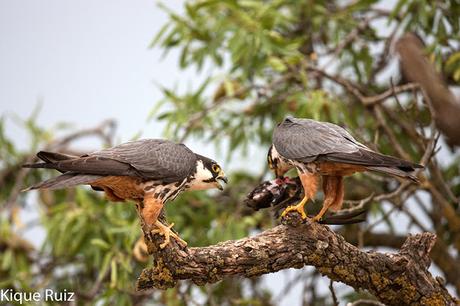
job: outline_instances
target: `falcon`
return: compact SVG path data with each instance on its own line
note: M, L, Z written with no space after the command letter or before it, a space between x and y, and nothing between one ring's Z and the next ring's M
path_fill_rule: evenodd
M337 125L327 122L321 122L309 119L303 119L288 117L281 123L273 131L273 142L269 149L267 157L269 168L275 172L276 176L282 178L285 173L292 168L296 168L304 190L304 197L298 204L287 207L281 215L284 216L291 211L297 211L304 219L308 218L303 208L309 199L313 200L317 192L320 177L322 177L322 187L324 195L323 206L319 213L313 217L313 221L319 221L329 208L334 211L341 210L344 196L344 188L343 177L351 175L357 172L372 171L411 180L417 183L417 179L412 173L417 168L424 168L421 165L376 152L355 140L348 131Z
M38 151L37 156L42 162L22 166L28 168L49 168L61 171L61 175L37 184L25 190L40 189L61 189L83 184L89 185L95 190L104 191L108 199L112 201L118 201L133 200L139 203L140 214L150 232L164 235L164 241L159 247L164 248L170 241L170 236L182 243L187 243L171 230L172 225L166 226L159 221L158 217L165 203L176 198L180 193L186 190L202 190L216 188L223 190L220 181L227 183L227 179L222 169L214 160L195 153L183 144L161 139L145 139L125 143L114 147L79 156L75 156L54 152Z

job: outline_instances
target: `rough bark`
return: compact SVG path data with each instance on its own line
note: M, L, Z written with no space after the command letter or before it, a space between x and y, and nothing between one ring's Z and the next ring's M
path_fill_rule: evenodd
M363 251L345 241L343 237L335 233L327 226L316 223L302 222L296 214L290 214L283 220L283 224L254 236L234 241L227 241L212 246L195 248L181 247L174 241L164 249L159 248L163 238L159 236L144 235L149 251L153 256L153 267L143 270L137 284L139 290L155 288L165 289L175 286L179 280L190 280L199 285L216 282L226 277L252 277L274 272L289 268L301 268L308 265L316 267L319 272L333 280L345 283L356 289L367 289L383 303L391 305L454 305L459 302L447 292L442 283L433 277L427 269L430 263L429 253L436 240L436 236L431 233L426 233L409 236L398 253L390 254Z
M431 251L430 256L435 264L444 272L444 276L447 282L453 285L457 289L457 294L460 293L460 263L445 250L449 249L441 239L437 239L437 240ZM362 242L364 246L373 247L387 247L397 249L401 247L404 243L406 238L402 236L385 233L378 233L366 232L362 237ZM347 241L355 245L358 244L357 232L341 232Z

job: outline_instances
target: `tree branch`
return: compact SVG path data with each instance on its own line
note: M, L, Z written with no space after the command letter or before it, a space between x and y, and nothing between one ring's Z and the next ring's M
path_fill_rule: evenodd
M405 77L408 81L418 83L423 89L427 99L434 112L434 118L437 126L447 138L448 143L453 146L460 146L460 122L458 119L460 115L460 102L456 96L452 93L429 59L425 56L424 45L423 41L413 33L405 33L397 42L395 48L398 53L400 58L401 68Z
M174 241L163 250L159 246L163 238L157 235L145 235L149 253L153 255L153 267L143 271L136 286L140 290L155 288L165 289L175 286L178 280L188 279L199 285L216 282L226 277L252 277L274 272L289 268L301 268L307 265L315 266L320 273L335 281L340 281L353 287L367 289L383 303L394 305L455 305L456 301L447 291L427 270L430 262L429 253L437 237L431 233L426 233L409 236L399 253L391 254L372 252L363 252L326 226L310 222L302 223L297 214L290 214L282 221L286 223L253 236L235 241L227 241L209 247L182 248Z
M455 287L458 293L460 293L460 267L457 260L444 250L448 248L443 240L439 239L438 238L430 254L434 262L444 273L446 280ZM405 237L386 233L365 232L362 237L364 246L373 247L387 247L397 249L401 247L405 241ZM358 239L356 232L346 231L340 231L347 241L355 245L358 244Z

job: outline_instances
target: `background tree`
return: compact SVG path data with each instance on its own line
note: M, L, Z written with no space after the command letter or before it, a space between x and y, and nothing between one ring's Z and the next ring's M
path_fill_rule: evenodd
M238 165L243 170L231 172L231 183L223 194L190 193L184 195L167 208L167 217L176 223L176 229L191 246L204 246L231 239L237 239L272 227L276 222L267 211L253 212L242 204L245 195L266 178L272 178L264 164L274 125L288 114L336 123L347 127L365 144L382 152L426 164L419 186L371 175L356 175L347 181L347 204L350 208L365 207L370 210L367 223L335 229L349 241L361 247L400 249L408 233L431 231L438 237L431 253L436 275L440 275L452 294L458 296L460 289L460 221L459 210L460 182L459 155L454 146L449 150L442 137L437 146L438 130L435 123L449 139L433 95L422 80L411 78L411 65L403 66L406 80L402 79L395 65L395 54L391 52L396 41L402 59L420 57L444 74L444 79L434 78L444 88L455 85L460 77L459 29L460 3L453 1L408 1L395 2L394 7L385 7L373 1L356 1L345 3L336 1L187 1L183 15L170 11L170 20L157 35L152 44L165 50L180 49L180 67L196 67L198 73L206 67L206 79L190 91L183 93L163 87L164 97L155 107L150 120L166 121L165 136L182 141L212 142L228 160L228 165ZM21 224L17 212L32 205L19 190L51 173L20 170L20 165L31 158L37 148L66 148L76 138L96 133L108 145L112 140L111 123L59 139L36 126L32 118L25 123L34 138L29 152L18 152L11 140L0 136L1 168L0 180L2 201L0 225L0 286L22 290L36 290L42 288L76 290L79 302L96 301L121 304L144 303L151 299L171 305L201 303L213 305L238 304L277 304L277 298L267 291L261 278L227 279L213 285L197 286L185 280L172 289L136 292L134 281L148 263L142 263L135 244L140 235L138 220L133 205L111 205L93 192L82 188L72 191L40 192L35 209L42 211L39 222L47 234L46 245L37 250L21 237L21 231L34 224ZM309 268L298 271L291 285L301 283L303 304L327 304L373 297L369 293L344 286L330 285L332 293L318 282L319 270ZM411 50L409 41L399 39L407 32L415 32L427 46L417 45L421 52ZM284 294L290 293L287 285Z

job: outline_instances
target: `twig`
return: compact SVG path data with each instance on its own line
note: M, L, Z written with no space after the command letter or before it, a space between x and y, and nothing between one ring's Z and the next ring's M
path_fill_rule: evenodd
M352 84L351 82L339 76L335 76L328 73L324 70L320 69L320 68L309 65L308 64L306 68L308 72L309 71L316 73L342 86L360 101L361 101L366 98L365 97L361 92L357 85Z
M407 193L401 200L399 205L393 205L393 207L388 211L382 215L380 219L371 224L366 228L362 231L365 233L370 231L376 226L382 222L386 220L388 220L388 218L391 214L397 210L401 210L402 204L404 202L411 196L414 191L415 190L412 190ZM405 188L404 187L401 191L397 190L397 192L392 194L399 194ZM383 201L383 197L379 199L379 201ZM409 185L408 183L407 186Z
M333 284L334 281L331 278L329 286L329 290L330 290L333 301L334 306L338 306L339 304L336 294L334 289Z
M374 96L366 97L363 98L362 103L366 106L371 106L380 103L384 101L388 98L392 96L395 96L401 93L402 93L415 90L420 90L420 86L416 83L408 83L403 85L397 86L393 86L389 89L382 93Z
M277 304L281 304L281 300L289 294L291 289L295 286L295 284L304 277L304 273L300 272L298 274L283 285L282 290L280 290L280 293L274 298L273 299L276 303Z
M242 88L241 88L236 91L232 97L222 96L220 97L211 104L204 106L202 110L198 112L191 115L187 123L183 129L184 133L179 140L181 142L185 141L195 124L200 121L211 111L221 106L223 102L225 102L228 98L232 98L250 91L250 90L258 87L260 91L260 86L253 84ZM264 89L269 90L276 85L284 83L287 80L292 77L292 73L288 73L283 75L279 78L262 87Z
M377 301L365 299L361 299L349 304L348 302L347 306L385 306L385 305Z
M340 40L340 43L336 46L334 46L333 51L332 57L329 61L325 63L321 69L324 69L325 67L329 67L335 59L343 50L345 48L355 40L358 38L359 34L369 26L370 21L378 17L378 16L368 16L361 20L355 28L351 31L348 34L345 38Z
M410 160L410 157L407 152L403 149L401 145L398 141L393 131L389 126L383 115L381 106L379 105L375 105L373 109L373 111L380 127L384 130L392 146L397 151L398 155L407 160Z
M388 89L388 90L380 94L372 96L365 96L359 88L359 87L348 80L341 77L333 75L320 68L311 65L307 65L307 70L318 74L342 86L365 106L373 106L380 103L384 101L388 98L395 95L409 91L418 90L420 89L419 85L412 83L407 84Z

